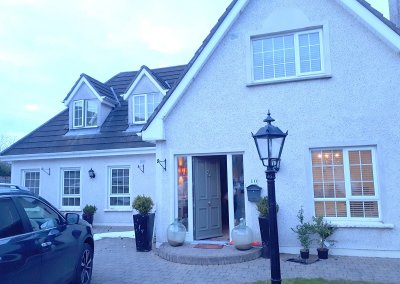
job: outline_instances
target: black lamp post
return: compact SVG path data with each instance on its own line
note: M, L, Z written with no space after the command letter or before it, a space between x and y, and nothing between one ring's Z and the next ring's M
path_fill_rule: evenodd
M279 171L280 163L280 159L284 143L288 132L284 133L277 127L270 124L275 120L270 116L270 112L268 110L268 115L264 122L267 122L267 125L259 129L256 134L252 133L257 149L260 158L263 164L266 168L266 176L268 188L269 214L269 225L270 235L271 255L270 259L271 269L271 283L281 283L280 261L279 246L277 220L276 200L275 193L275 174Z

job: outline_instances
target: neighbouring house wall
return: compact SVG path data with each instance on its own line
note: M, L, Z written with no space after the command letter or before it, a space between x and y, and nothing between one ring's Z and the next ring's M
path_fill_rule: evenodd
M257 180L266 195L266 186L264 170L258 157L251 134L266 124L262 121L270 109L276 125L284 131L290 131L283 150L281 167L276 179L276 196L280 209L278 214L279 236L281 251L298 253L299 244L296 235L289 229L297 224L296 212L303 206L306 218L311 219L314 211L310 148L324 147L375 146L376 150L378 190L380 198L382 224L392 224L395 228L340 228L332 238L337 241L332 250L332 254L400 257L400 243L394 241L399 235L400 215L397 209L400 198L398 189L400 153L397 149L400 136L396 126L400 105L398 84L400 76L399 55L335 1L311 0L307 1L281 0L266 1L255 0L250 2L171 113L165 120L166 141L157 143L157 157L168 160L168 168L165 172L157 166L157 198L162 197L163 207L157 221L159 230L158 241L166 240L165 230L174 217L175 198L173 160L175 154L195 154L243 152L245 186L249 185L251 180ZM323 25L325 33L325 44L330 52L331 78L246 87L248 79L250 36L294 28L295 24L302 27L307 26ZM259 239L256 206L246 200L247 223Z
M130 170L130 191L131 203L135 196L144 194L150 196L155 199L155 154L147 154L145 155L129 155L109 157L83 158L72 158L45 160L40 160L17 162L12 162L12 183L19 184L23 184L23 179L22 172L25 170L40 170L40 195L48 200L57 208L61 209L62 179L61 170L69 168L79 168L81 173L81 209L87 204L94 204L98 209L93 220L95 225L110 225L129 226L133 225L132 220L132 213L136 214L131 208L122 210L115 209L115 210L110 209L108 205L109 183L109 166L129 166ZM88 172L92 168L95 172L95 178L90 180ZM144 174L138 167L138 165L144 165ZM50 170L50 175L44 172Z

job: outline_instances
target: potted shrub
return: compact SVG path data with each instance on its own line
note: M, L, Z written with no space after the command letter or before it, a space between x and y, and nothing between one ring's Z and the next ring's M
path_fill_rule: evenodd
M153 230L154 224L154 220L155 214L150 212L154 205L152 198L144 195L139 195L132 201L132 207L139 213L133 215L133 219L135 232L136 250L142 252L151 251L152 247Z
M327 222L321 216L319 217L313 217L313 224L312 229L314 233L318 234L318 235L320 239L320 246L321 247L317 248L318 254L319 259L328 259L328 254L329 250L326 246L325 243L328 238L336 231L337 227L334 226Z
M270 250L269 235L270 237L269 228L269 208L268 197L264 195L256 204L256 206L259 213L259 218L258 216L262 245L262 257L266 258L270 258ZM277 212L279 208L277 204Z
M304 222L304 214L303 216L304 211L302 207L301 208L298 212L297 217L299 221L299 223L295 228L291 228L293 232L297 233L297 237L300 242L302 249L300 249L300 255L302 259L308 259L309 257L309 248L312 242L311 235L313 232L313 225L307 222Z
M83 211L82 218L86 221L91 224L93 224L93 219L94 215L97 210L97 207L94 205L88 205L87 203L83 209Z

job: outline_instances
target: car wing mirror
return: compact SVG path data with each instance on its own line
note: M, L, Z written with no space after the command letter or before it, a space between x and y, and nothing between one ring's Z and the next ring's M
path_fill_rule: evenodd
M72 213L66 213L65 218L66 216L67 224L71 225L74 224L78 224L80 216L78 215L80 214Z

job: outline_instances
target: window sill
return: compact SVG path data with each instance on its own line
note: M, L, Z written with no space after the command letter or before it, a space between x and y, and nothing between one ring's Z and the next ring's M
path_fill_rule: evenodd
M65 213L63 212L68 213L76 213L74 212L78 213L79 211L79 213L83 211L80 209L71 209L61 208L63 209L58 209L60 212Z
M117 208L115 209L104 209L104 212L131 212L134 210L130 209Z
M330 223L333 225L337 226L339 228L367 228L386 229L392 229L394 228L394 224L388 224L380 222L358 222L346 221L342 222L336 221L331 221Z
M261 85L277 84L281 83L292 82L308 80L321 79L328 79L332 77L332 74L322 73L324 74L319 74L301 77L297 77L284 79L280 79L267 81L263 81L251 82L246 85L247 87L251 87Z

